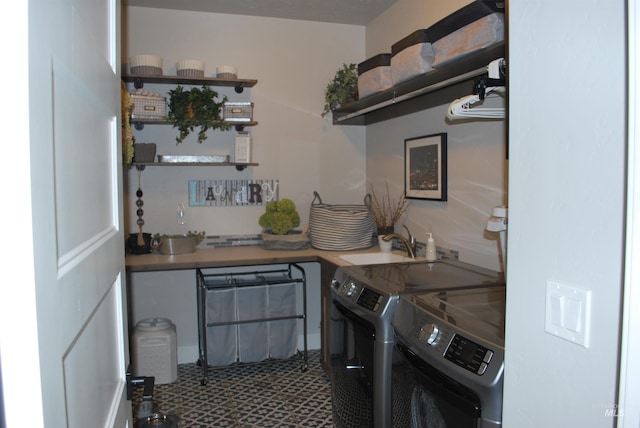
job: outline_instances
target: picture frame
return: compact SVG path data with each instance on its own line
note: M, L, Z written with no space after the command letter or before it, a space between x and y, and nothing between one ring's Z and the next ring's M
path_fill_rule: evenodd
M418 199L442 201L447 201L447 133L438 133L430 135L405 139L405 197L409 199Z

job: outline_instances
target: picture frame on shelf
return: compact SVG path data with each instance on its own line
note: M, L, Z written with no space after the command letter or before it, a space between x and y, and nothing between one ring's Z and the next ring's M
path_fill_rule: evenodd
M447 201L447 133L439 133L430 135L405 139L405 196L409 199L418 199L442 201Z

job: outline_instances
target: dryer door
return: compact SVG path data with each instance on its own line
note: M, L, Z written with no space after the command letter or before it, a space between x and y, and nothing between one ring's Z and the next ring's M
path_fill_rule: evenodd
M393 418L395 427L406 426L413 428L444 428L448 427L465 428L477 428L481 413L480 400L471 390L451 379L421 359L402 343L398 343L397 347L402 356L401 363L394 367L393 376L394 391L393 396Z

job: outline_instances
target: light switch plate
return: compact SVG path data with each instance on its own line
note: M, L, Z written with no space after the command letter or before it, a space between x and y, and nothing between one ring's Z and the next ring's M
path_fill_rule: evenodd
M551 334L585 347L589 346L591 314L591 291L582 289L557 282L548 280L546 286L546 300L545 331Z

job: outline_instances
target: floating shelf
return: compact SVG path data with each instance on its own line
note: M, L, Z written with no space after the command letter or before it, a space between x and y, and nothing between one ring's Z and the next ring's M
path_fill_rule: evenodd
M173 122L163 119L149 119L131 118L131 122L136 130L142 130L144 127L144 125L173 125ZM243 131L244 127L251 126L257 126L259 122L255 121L245 122L233 121L235 122L223 122L229 125L234 127L238 131Z
M476 52L459 61L453 63L443 68L439 68L399 84L391 88L371 95L332 111L334 125L367 125L387 120L451 102L455 99L471 94L474 79L487 73L487 65L493 60L505 57L505 46L503 42L494 46Z
M259 163L243 163L221 162L215 162L217 163L209 162L142 162L134 162L130 165L135 167L139 170L144 170L148 166L210 166L208 167L232 166L236 168L236 170L241 171L245 169L250 166L259 166Z
M233 79L211 78L201 77L203 78L159 75L160 76L142 75L122 75L121 79L126 82L133 83L135 88L142 88L145 83L168 84L182 84L203 86L201 85L228 87L234 87L237 93L242 93L245 88L251 88L257 84L257 80L253 79Z

